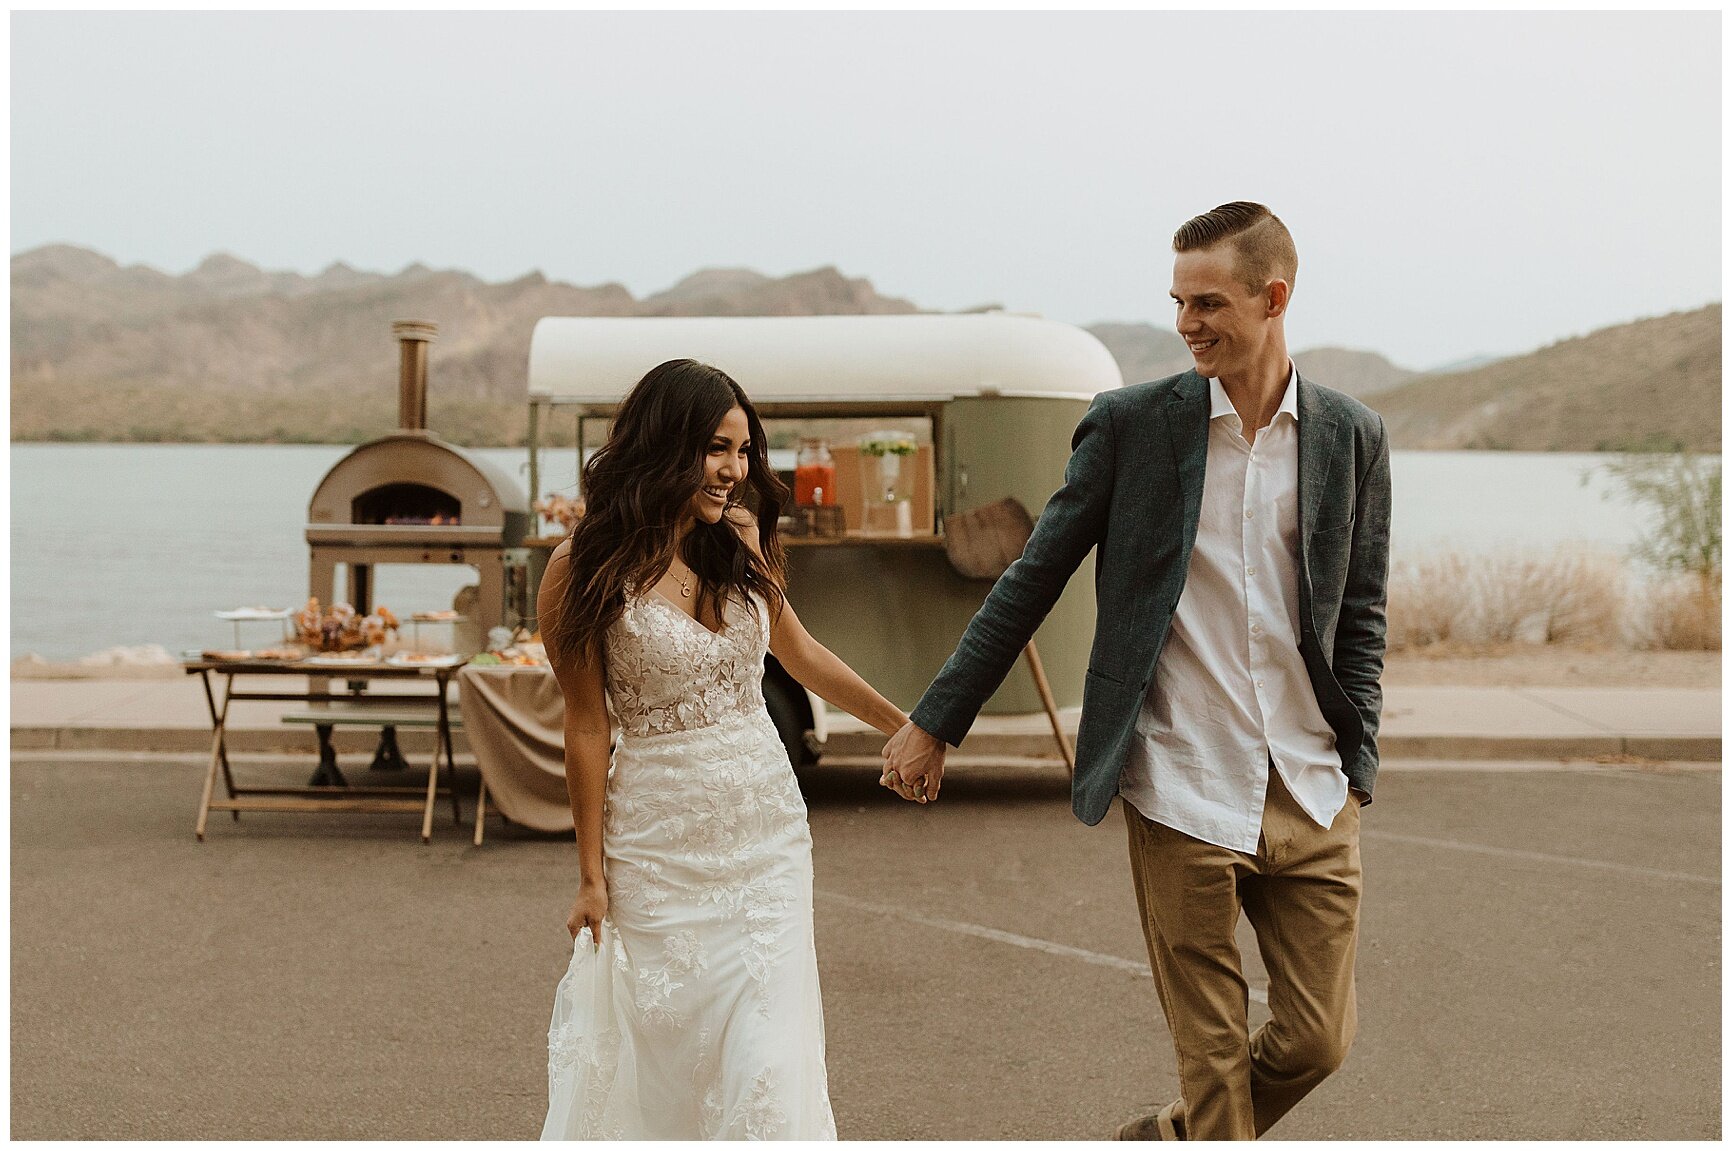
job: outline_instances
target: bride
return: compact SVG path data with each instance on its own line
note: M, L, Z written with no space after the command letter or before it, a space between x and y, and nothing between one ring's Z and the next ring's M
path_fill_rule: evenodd
M907 718L805 631L785 597L783 556L774 525L788 491L769 468L762 425L744 391L724 372L692 360L673 360L652 369L625 398L608 439L584 467L585 516L550 558L537 608L565 705L566 774L576 829L580 885L566 926L575 939L571 963L557 989L549 1035L549 1105L542 1138L836 1138L826 1081L822 1009L813 934L811 843L804 806L787 755L766 710L760 684L766 649L806 687L891 736ZM609 704L621 730L609 765Z

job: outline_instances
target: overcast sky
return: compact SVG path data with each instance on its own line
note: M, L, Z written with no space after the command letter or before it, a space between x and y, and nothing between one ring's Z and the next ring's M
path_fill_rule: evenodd
M1170 235L1186 218L1233 198L1267 202L1292 229L1302 259L1288 335L1295 349L1328 344L1379 350L1404 366L1424 368L1480 353L1514 353L1613 323L1720 299L1720 14L1210 13L1022 13L12 14L12 252L63 241L178 273L220 249L269 268L315 272L335 260L388 273L415 261L505 281L535 269L581 286L616 281L643 297L704 266L747 266L776 276L828 264L929 309L992 304L1076 323L1116 320L1169 324Z

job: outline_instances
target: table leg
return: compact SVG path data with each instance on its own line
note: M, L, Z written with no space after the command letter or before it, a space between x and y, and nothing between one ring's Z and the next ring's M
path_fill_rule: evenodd
M460 800L456 784L454 749L454 737L450 731L447 692L448 680L441 676L439 683L440 720L439 725L440 738L438 742L443 745L449 779L454 819L454 823L460 826L461 821Z
M200 677L213 727L213 732L219 732L227 725L219 720L219 713L210 684L209 670L200 671ZM226 737L218 741L220 763L226 789L229 797L234 798L237 792L226 750ZM233 675L225 677L223 713L226 717L229 696L232 692ZM240 815L239 810L232 810L233 821L238 823Z
M232 676L227 677L221 707L217 706L210 687L208 671L200 671L213 724L213 733L210 760L205 778L195 830L195 836L198 841L203 841L215 785L219 770L225 770L226 752L224 739L229 698L232 691Z
M429 774L421 836L424 843L430 843L433 813L436 802L437 781L439 774L441 752L447 717L445 695L444 696L445 678L442 674L436 677L439 706L439 722L437 730L439 734L434 751L430 759Z
M430 761L429 774L421 835L424 843L430 843L434 807L436 803L437 782L439 774L439 756L436 750Z
M478 791L476 823L473 843L477 847L481 846L483 842L486 813L486 783L483 777Z

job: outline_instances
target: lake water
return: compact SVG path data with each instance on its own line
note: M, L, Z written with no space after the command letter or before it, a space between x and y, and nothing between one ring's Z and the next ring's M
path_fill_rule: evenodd
M307 596L306 509L314 486L348 447L229 445L23 445L12 446L11 651L64 660L118 645L159 644L170 651L233 644L232 625L213 619L212 610L247 605L299 606ZM1397 557L1432 548L1475 553L1585 545L1617 554L1626 550L1642 531L1642 518L1593 467L1609 457L1583 454L1456 452L1396 452L1392 461L1395 510L1391 545ZM375 599L400 613L449 607L457 590L474 577L458 566L400 566L377 570ZM575 467L570 450L543 454L544 491L574 484ZM522 449L486 449L479 452L518 476L527 488L527 452ZM261 646L273 638L271 625L254 625L242 631L243 646Z

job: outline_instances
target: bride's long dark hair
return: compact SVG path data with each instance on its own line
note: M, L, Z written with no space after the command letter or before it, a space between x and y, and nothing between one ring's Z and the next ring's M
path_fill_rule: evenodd
M606 630L623 613L627 585L644 590L661 578L677 552L702 582L697 611L724 622L723 604L753 592L767 601L774 619L784 605L785 557L777 533L777 516L791 493L769 467L764 431L755 409L740 386L722 370L690 359L678 359L653 367L633 388L619 408L606 443L593 454L582 470L585 513L570 535L568 579L555 626L545 635L552 650L573 661L599 659ZM749 429L748 471L738 503L755 512L762 559L738 536L733 503L717 524L699 520L680 542L675 527L704 481L707 450L722 420L736 406L744 411Z

